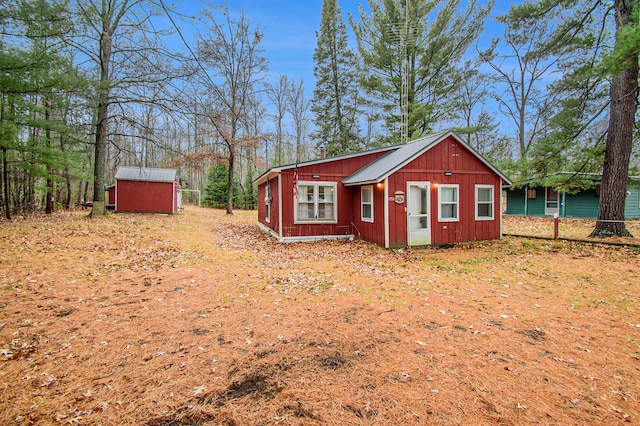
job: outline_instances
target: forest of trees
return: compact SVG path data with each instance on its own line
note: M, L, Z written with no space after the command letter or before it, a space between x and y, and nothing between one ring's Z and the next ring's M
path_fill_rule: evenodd
M226 5L205 7L195 18L181 14L179 3L156 0L4 0L0 6L0 125L1 209L7 219L24 212L51 211L52 199L59 208L74 208L83 200L93 201L92 217L105 214L104 193L118 166L177 167L185 188L202 190L206 204L226 208L255 208L256 196L252 180L268 167L318 158L321 150L334 155L412 140L436 131L452 129L516 181L529 177L567 191L580 189L579 175L565 181L547 181L554 171L602 173L600 222L593 235L624 235L623 210L628 177L638 173L638 56L640 49L640 0L590 1L540 0L513 5L507 14L495 15L493 1L369 0L354 13L344 14L337 0L324 0L316 36L313 84L284 75L271 78L264 43L265 31L242 12L231 12ZM180 29L186 25L198 28L194 40L187 40Z

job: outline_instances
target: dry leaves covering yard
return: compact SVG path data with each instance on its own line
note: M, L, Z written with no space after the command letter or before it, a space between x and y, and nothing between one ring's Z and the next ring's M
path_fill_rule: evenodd
M636 248L507 237L500 241L461 244L449 249L387 251L360 241L279 244L256 228L256 212L240 212L228 217L222 211L191 208L176 216L118 215L91 221L86 212L60 213L0 223L0 424L284 425L537 424L640 424L640 251ZM521 218L505 218L505 228L533 226Z

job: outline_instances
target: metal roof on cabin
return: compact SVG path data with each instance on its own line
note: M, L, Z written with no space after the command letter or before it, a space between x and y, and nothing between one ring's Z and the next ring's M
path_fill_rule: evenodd
M300 167L313 165L352 158L353 158L378 152L382 152L397 149L400 145L396 145L392 146L389 146L351 153L344 154L305 161L297 163L293 163L270 168L263 173L252 182L255 184L260 184L267 180L267 178L275 177L284 170L293 169L296 167Z
M290 169L295 167L312 165L383 151L391 151L342 180L343 185L349 186L380 182L386 177L397 171L418 156L449 136L455 137L456 141L466 148L476 157L503 180L506 184L511 184L511 180L479 153L452 131L444 131L415 140L403 145L395 145L361 152L346 154L334 157L330 157L277 167L269 169L253 181L254 184L260 184L269 178L277 176L283 170Z
M396 169L402 166L436 142L442 139L446 133L438 133L410 142L383 156L344 179L342 183L346 185L353 185L377 182L381 181Z
M138 181L161 182L174 182L176 175L176 169L149 168L137 167L122 166L118 168L115 177L116 180L129 180Z
M396 150L383 156L344 179L342 183L347 186L381 182L385 178L398 170L423 153L450 136L454 137L458 143L462 145L507 183L511 182L508 178L487 160L459 137L453 131L445 131L418 139L401 146Z

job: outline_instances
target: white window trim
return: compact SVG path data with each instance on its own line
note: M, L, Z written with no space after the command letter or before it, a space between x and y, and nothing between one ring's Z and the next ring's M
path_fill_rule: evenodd
M293 203L294 213L294 224L335 224L339 221L337 219L338 211L337 188L337 182L309 181L299 181L298 186L314 186L314 216L317 216L318 210L318 193L317 188L320 186L329 187L333 187L334 194L333 207L333 215L334 219L298 219L298 198L295 198Z
M265 221L268 223L272 222L271 221L271 204L272 200L269 181L267 181L265 188Z
M460 214L460 195L459 184L440 184L438 187L438 222L459 222ZM447 202L446 204L451 204L456 206L456 218L442 218L442 204L443 206L442 197L442 188L456 188L457 200L455 203L451 203Z
M361 221L364 222L373 223L374 221L374 194L373 187L372 185L368 185L366 186L362 186L361 189ZM365 189L369 190L371 195L371 199L370 202L366 203L363 200L363 194ZM371 217L369 218L365 218L364 213L364 208L365 204L367 204L371 206Z
M490 221L495 220L495 189L493 185L488 185L477 184L475 187L475 221ZM490 212L491 216L479 216L478 213L479 200L478 199L478 189L490 189L491 193ZM487 202L483 202L483 204L488 204Z

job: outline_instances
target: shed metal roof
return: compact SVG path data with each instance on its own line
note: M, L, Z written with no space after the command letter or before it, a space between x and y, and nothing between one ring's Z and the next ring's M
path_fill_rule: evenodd
M502 178L506 183L512 183L509 179L486 159L466 143L453 132L446 131L421 138L410 142L383 156L344 179L342 182L345 186L360 185L381 182L387 177L403 167L423 153L427 151L449 136L455 137L456 141L466 148L488 167Z
M176 177L176 169L150 168L138 167L122 166L118 168L115 177L116 180L129 180L138 181L161 182L174 182Z

